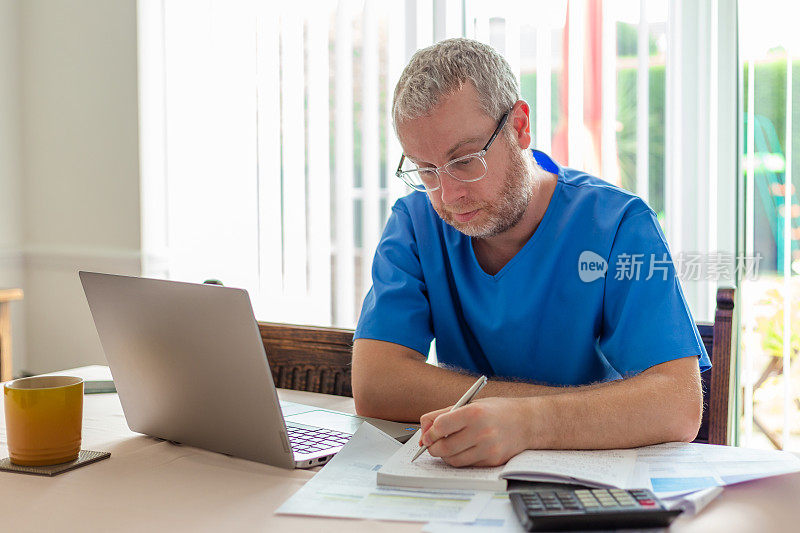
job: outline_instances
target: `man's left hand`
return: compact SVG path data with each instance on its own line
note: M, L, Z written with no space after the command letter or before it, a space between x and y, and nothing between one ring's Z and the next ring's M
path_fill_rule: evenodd
M452 466L495 466L504 464L512 457L530 447L530 437L536 425L531 408L532 398L505 398L493 397L478 400L451 412L446 408L424 414L420 420L422 432L420 445L429 445L428 451L432 456L439 457Z

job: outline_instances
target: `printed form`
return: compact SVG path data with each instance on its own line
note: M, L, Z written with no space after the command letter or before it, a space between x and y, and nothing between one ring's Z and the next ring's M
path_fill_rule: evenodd
M634 483L651 489L659 498L668 498L714 487L725 486L745 481L800 471L800 458L788 452L772 450L762 450L728 446L674 442L644 447L637 450L637 463Z
M286 514L427 522L436 521L461 522L473 522L491 498L491 493L477 491L410 489L379 487L376 483L376 474L384 462L402 446L396 440L365 421L343 449L319 472L277 510L277 514Z
M453 467L425 452L412 464L411 459L418 449L419 432L386 462L378 481L383 485L410 485L446 488L465 486L476 489L491 490L503 490L506 485L505 479L551 482L580 482L599 487L625 487L634 474L637 453L635 449L612 450L527 450L510 459L506 465L495 467Z

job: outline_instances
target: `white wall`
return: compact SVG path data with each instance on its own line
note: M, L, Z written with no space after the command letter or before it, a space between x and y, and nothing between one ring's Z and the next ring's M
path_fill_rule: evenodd
M0 0L0 253L5 252L0 261L5 260L12 251L17 251L21 243L22 234L19 201L21 197L21 179L19 129L20 124L19 107L20 99L17 25L19 6L17 0ZM0 264L7 267L7 260Z
M2 0L17 9L19 48L18 68L20 83L19 143L11 142L12 150L20 149L23 186L17 197L21 206L22 241L24 256L26 351L22 367L15 367L15 373L24 370L36 373L105 361L77 276L80 269L136 274L140 271L140 234L137 93L136 0Z
M0 288L23 287L24 277L21 248L22 240L22 216L20 207L22 195L22 173L20 147L20 98L19 43L17 25L19 14L19 0L0 0ZM25 343L24 314L24 303L14 302L11 307L14 368L20 368L24 363Z

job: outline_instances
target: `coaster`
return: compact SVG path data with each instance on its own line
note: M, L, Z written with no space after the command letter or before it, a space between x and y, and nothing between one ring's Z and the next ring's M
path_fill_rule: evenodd
M110 452L101 452L86 450L80 450L79 454L77 459L69 462L46 466L22 466L11 463L9 458L7 457L0 460L0 471L7 471L34 475L51 476L51 477L110 457Z

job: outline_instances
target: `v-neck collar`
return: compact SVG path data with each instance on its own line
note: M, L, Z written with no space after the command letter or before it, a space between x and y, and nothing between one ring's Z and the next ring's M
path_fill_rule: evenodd
M525 254L535 245L535 243L545 231L550 221L553 217L553 212L557 209L553 207L557 200L563 184L563 168L559 165L543 152L536 150L532 150L535 160L545 171L556 174L557 179L555 187L545 212L537 228L528 240L518 252L495 274L490 274L486 272L480 264L477 258L474 247L474 242L472 238L465 235L463 236L468 239L469 248L472 260L474 266L483 277L487 279L497 281Z

